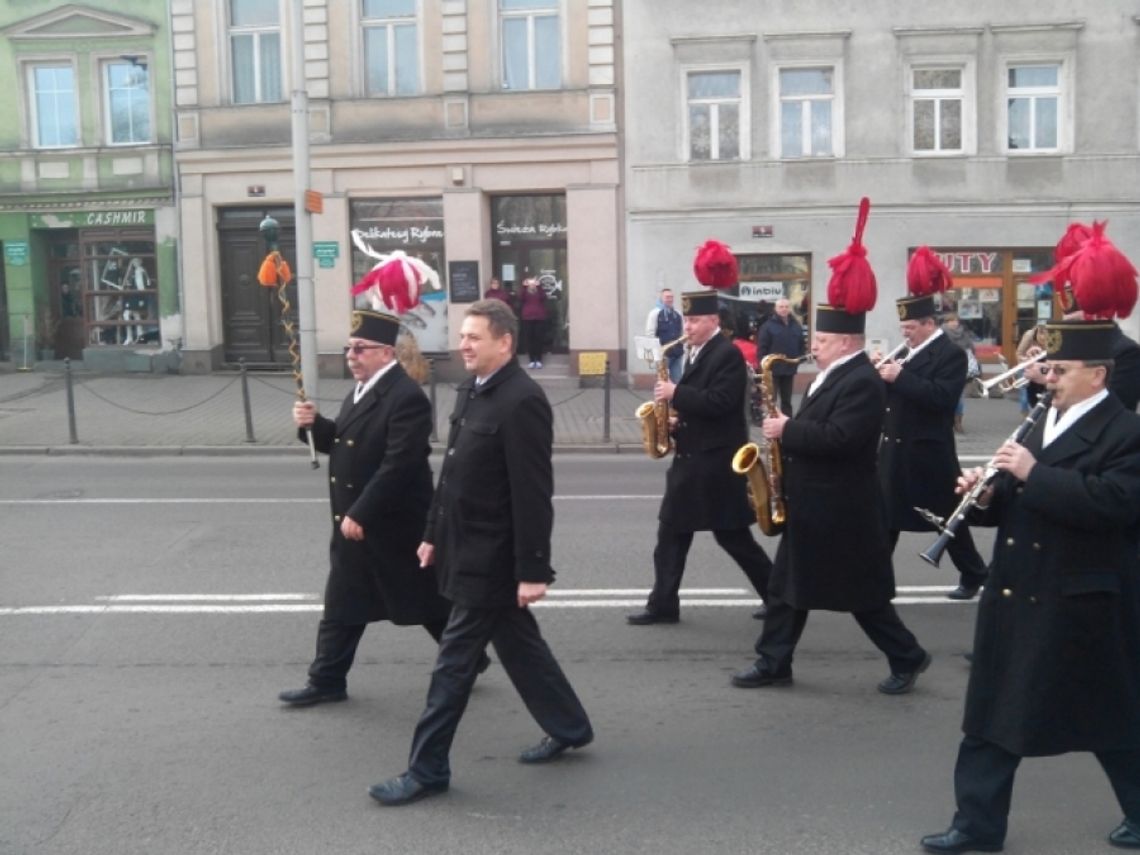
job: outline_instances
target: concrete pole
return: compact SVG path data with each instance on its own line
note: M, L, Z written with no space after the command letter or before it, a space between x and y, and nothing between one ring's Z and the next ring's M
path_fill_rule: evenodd
M291 75L292 153L293 159L296 257L296 271L301 368L307 399L318 401L318 388L317 349L311 214L305 210L305 192L309 187L310 173L308 100L305 78L303 0L291 0Z

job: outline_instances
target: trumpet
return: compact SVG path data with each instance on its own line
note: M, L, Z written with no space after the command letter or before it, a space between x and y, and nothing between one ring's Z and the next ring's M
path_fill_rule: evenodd
M907 346L905 340L898 344L898 345L885 355L880 357L874 364L875 369L898 356Z
M975 378L981 397L990 397L992 390L996 388L1001 395L1020 388L1028 383L1029 379L1025 372L1027 368L1045 359L1046 351L1040 351L1022 362L986 381Z
M933 566L937 567L940 559L971 509L976 506L985 490L991 485L1000 473L991 457L981 476L970 490L965 493L957 507L944 519L927 509L917 507L913 508L924 520L936 527L939 535L935 542L926 550L918 554L922 559ZM1034 407L1006 442L1021 443L1050 406L1053 395L1051 391L1042 395Z

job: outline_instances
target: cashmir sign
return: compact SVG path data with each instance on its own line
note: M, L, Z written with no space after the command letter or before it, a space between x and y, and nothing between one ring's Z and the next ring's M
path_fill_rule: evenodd
M154 209L131 209L125 210L68 212L32 215L30 227L47 229L60 228L107 228L141 226L154 226Z

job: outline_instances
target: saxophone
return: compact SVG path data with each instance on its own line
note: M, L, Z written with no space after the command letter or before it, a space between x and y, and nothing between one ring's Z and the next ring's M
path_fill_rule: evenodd
M764 441L762 445L749 441L734 454L731 465L734 472L745 475L748 480L749 498L755 512L759 528L766 535L772 536L781 533L786 521L786 511L782 491L782 466L779 442L773 439ZM771 369L774 362L786 362L794 364L804 361L804 357L792 358L779 354L769 354L761 360L757 382L766 416L779 416L776 405Z
M641 404L634 413L641 422L643 445L650 459L660 459L673 451L673 442L669 430L670 404L666 401L659 402L648 401ZM658 381L669 381L667 351L673 347L684 342L686 338L684 335L674 341L662 345L661 350L662 355L655 366Z

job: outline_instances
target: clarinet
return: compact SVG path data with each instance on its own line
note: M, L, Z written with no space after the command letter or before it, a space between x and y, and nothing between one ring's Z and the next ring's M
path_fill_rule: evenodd
M929 548L918 555L930 565L937 567L942 556L971 509L976 506L982 494L994 481L1000 472L994 464L994 458L991 458L982 475L970 490L964 494L959 504L946 520L924 508L915 507L915 511L928 522L936 526L939 536ZM1039 397L1039 401L1006 441L1019 443L1027 436L1050 405L1053 393L1047 392Z

